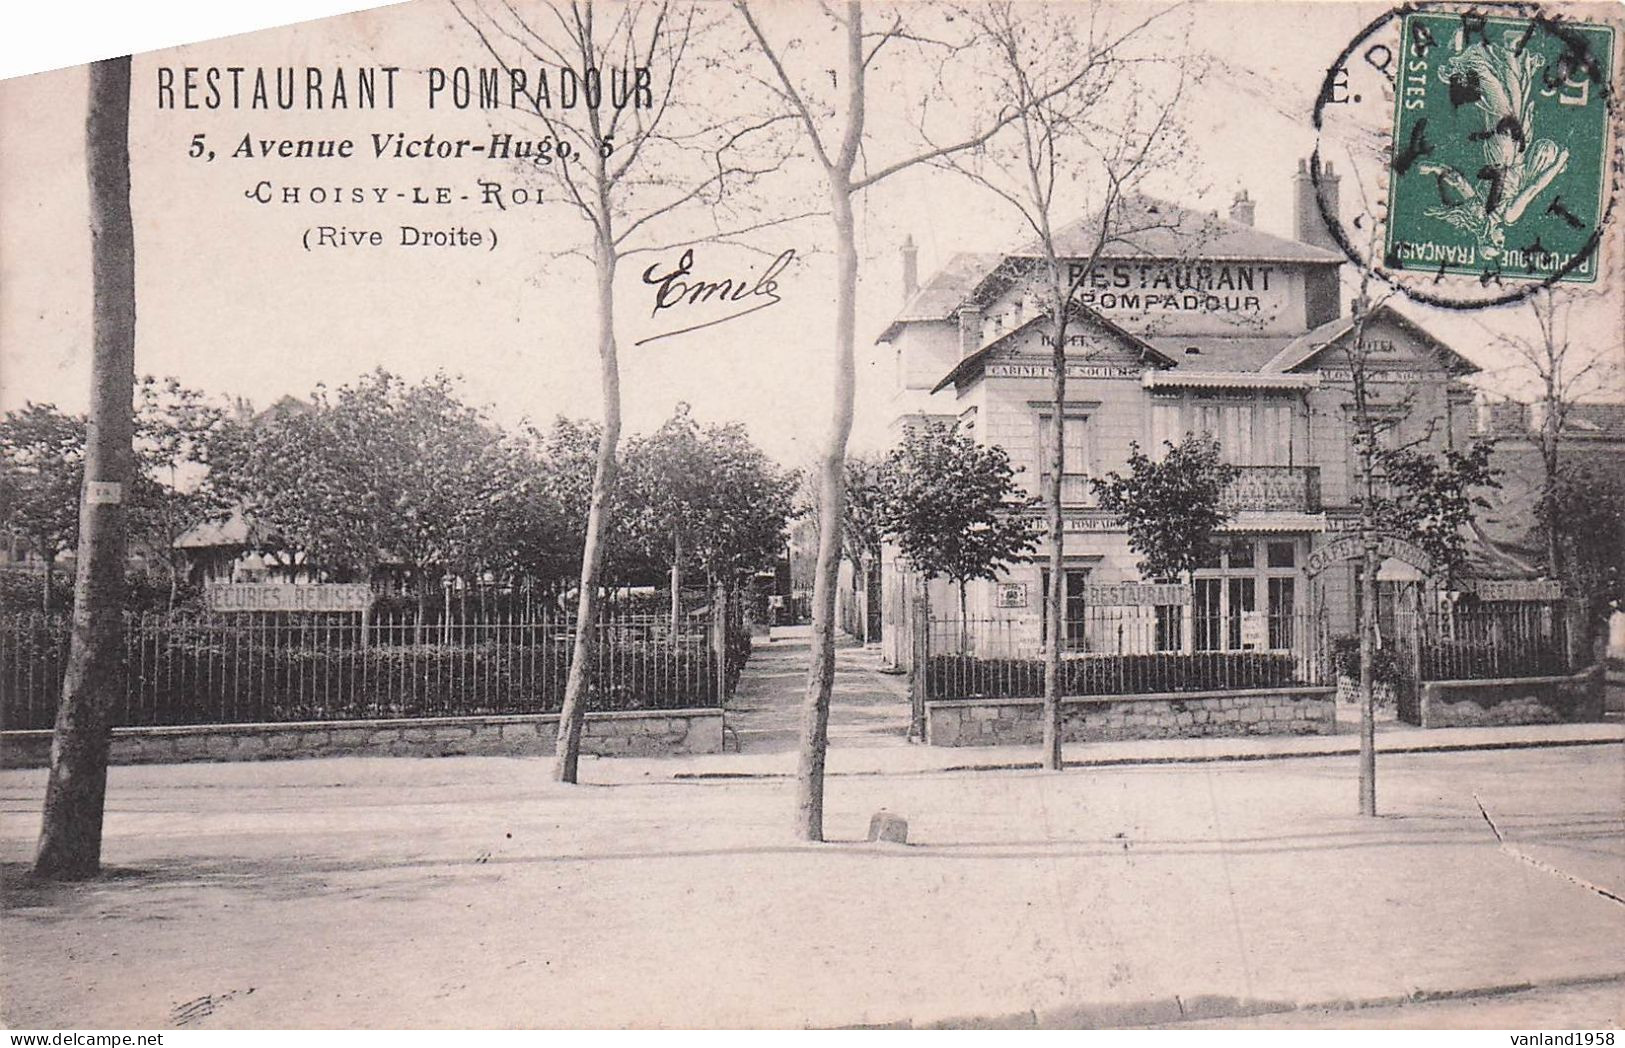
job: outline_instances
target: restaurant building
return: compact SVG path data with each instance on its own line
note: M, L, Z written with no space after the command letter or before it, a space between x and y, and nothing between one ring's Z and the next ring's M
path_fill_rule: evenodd
M1118 236L1086 278L1067 342L1067 400L1059 413L1052 402L1052 367L1041 300L1033 285L1036 245L1001 254L958 254L920 286L912 243L903 246L906 305L878 339L894 355L893 437L927 419L956 424L978 440L1003 446L1032 495L1046 491L1050 441L1063 440L1065 646L1072 650L1215 650L1292 648L1305 620L1336 633L1353 631L1357 562L1311 555L1358 528L1349 346L1355 327L1340 287L1345 257L1324 226L1311 179L1301 163L1292 178L1295 226L1287 237L1256 228L1253 202L1241 192L1225 217L1143 197L1132 201L1117 227L1136 231ZM1098 505L1088 479L1126 470L1132 442L1154 455L1188 433L1211 433L1240 474L1224 495L1231 517L1221 531L1218 554L1185 585L1145 586L1125 529ZM1394 309L1379 304L1364 326L1364 350L1378 411L1392 413L1382 440L1442 448L1467 443L1476 428L1474 393L1464 380L1478 369L1464 356ZM1048 540L995 581L969 585L968 618L999 621L1003 644L1044 647L1042 604L1049 554ZM882 561L883 644L890 661L907 662L908 624L924 582L889 549ZM1385 606L1403 601L1425 578L1412 564L1392 556L1378 575ZM1085 219L1057 234L1062 255L1084 254L1096 223ZM929 589L932 615L958 615L958 595L943 579ZM1336 208L1339 178L1329 165L1321 181L1329 204ZM1090 613L1103 606L1125 609L1117 620Z

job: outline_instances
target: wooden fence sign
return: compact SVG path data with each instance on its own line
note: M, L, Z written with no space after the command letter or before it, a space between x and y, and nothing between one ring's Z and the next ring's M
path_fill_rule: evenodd
M205 604L210 610L220 612L365 612L370 608L373 598L372 588L366 583L347 584L329 583L307 584L279 583L210 583L205 586Z
M1318 575L1332 564L1357 559L1364 555L1364 542L1359 534L1350 534L1336 539L1326 545L1312 551L1305 562L1305 573L1309 576ZM1435 574L1435 569L1431 556L1411 542L1392 536L1379 536L1376 540L1376 551L1379 557L1396 559L1414 567L1424 574Z
M1085 587L1083 598L1086 604L1093 606L1137 606L1186 605L1191 602L1191 586L1178 583L1156 583L1129 582L1120 584L1090 585Z
M1463 584L1483 602L1554 601L1563 597L1561 582L1556 580L1468 580Z

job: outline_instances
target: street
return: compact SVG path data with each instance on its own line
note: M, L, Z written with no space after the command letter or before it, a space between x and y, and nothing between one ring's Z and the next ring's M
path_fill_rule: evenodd
M1602 893L1625 894L1625 777L1618 744L1570 747L1383 756L1378 820L1355 816L1355 762L1345 757L1067 770L834 775L829 782L826 846L791 839L792 783L781 778L673 779L683 762L642 762L647 782L630 782L614 761L588 762L579 788L551 783L546 761L495 758L361 759L113 768L102 881L73 887L21 881L38 828L43 771L0 774L0 859L5 860L4 1021L12 1027L831 1026L861 1024L1136 1025L1410 997L1529 983L1540 986L1624 975L1625 906ZM909 819L908 846L860 844L871 814L883 808ZM1597 1021L1594 999L1573 1020L1558 1027Z

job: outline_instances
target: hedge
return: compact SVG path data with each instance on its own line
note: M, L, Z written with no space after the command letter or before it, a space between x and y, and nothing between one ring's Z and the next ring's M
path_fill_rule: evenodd
M1295 659L1291 654L1252 652L1172 652L1149 654L1067 656L1062 661L1061 694L1075 696L1280 688L1301 684ZM988 658L965 655L934 655L927 662L926 695L932 699L965 698L1040 698L1044 692L1044 662L1039 659Z

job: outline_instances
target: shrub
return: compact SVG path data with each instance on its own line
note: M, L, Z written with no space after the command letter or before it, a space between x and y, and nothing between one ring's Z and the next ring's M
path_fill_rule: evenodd
M1295 658L1289 654L1261 652L1171 652L1150 654L1086 655L1063 658L1061 689L1063 695L1074 696L1229 690L1287 687L1300 683ZM928 659L926 689L929 698L1007 697L1020 698L1042 697L1044 689L1044 661L1037 659L987 658L965 655L936 655Z
M1383 646L1372 649L1373 683L1395 685L1409 681L1411 674L1408 659L1402 663L1399 652L1392 646ZM1337 676L1356 680L1360 679L1360 639L1353 635L1340 635L1332 639L1332 665Z

